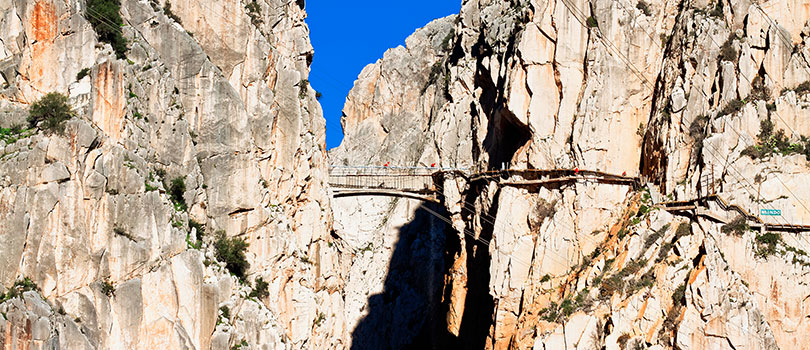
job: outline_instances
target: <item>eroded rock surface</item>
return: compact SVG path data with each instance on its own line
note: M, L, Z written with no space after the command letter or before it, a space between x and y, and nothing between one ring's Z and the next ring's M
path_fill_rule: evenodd
M810 224L805 183L808 175L806 103L808 19L803 1L696 1L676 3L657 1L506 1L466 0L454 21L442 55L431 49L412 49L435 45L437 22L420 30L409 39L408 47L389 50L383 59L363 70L345 105L343 123L347 135L340 147L330 152L330 164L362 166L446 167L473 174L490 169L583 169L639 177L642 186L580 181L546 185L518 185L524 178L517 172L483 180L448 175L437 185L444 196L444 211L436 211L453 229L445 231L444 286L439 294L404 295L382 291L390 305L441 296L440 316L425 310L423 319L441 318L441 322L425 323L410 342L492 349L628 349L640 347L658 349L808 349L807 280L810 244L801 233L743 229L736 233L724 225L738 216L711 199L701 203L700 208L669 212L656 208L661 202L690 200L713 194L758 217L761 209L780 209L782 216L761 216L769 224ZM395 235L397 226L366 226L365 221L400 220L392 206L348 199L335 205L336 231L374 241ZM772 135L760 137L762 121L774 124ZM367 339L355 337L352 341L363 349Z
M40 289L6 302L2 343L17 348L227 349L240 344L254 348L333 348L342 346L348 330L344 327L342 285L347 272L339 246L332 243L324 136L324 119L307 78L312 57L302 1L277 1L233 2L205 1L121 1L122 35L129 41L126 59L117 59L109 45L99 42L88 19L100 15L87 9L86 1L0 1L0 53L2 128L25 123L28 105L49 92L67 94L76 116L67 123L64 134L38 134L2 143L0 163L0 256L3 262L0 283L7 288L20 278L29 277ZM216 258L211 244L217 231L247 240L250 268L245 283L232 276ZM186 210L170 199L169 186L176 179L184 179ZM269 297L248 297L258 276L268 283Z

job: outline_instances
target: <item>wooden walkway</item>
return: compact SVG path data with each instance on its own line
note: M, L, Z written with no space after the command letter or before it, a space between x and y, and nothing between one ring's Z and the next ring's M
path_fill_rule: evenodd
M748 226L754 229L763 229L767 231L796 232L805 232L810 231L810 225L796 224L780 224L766 223L758 216L751 214L743 208L735 204L728 203L716 194L712 194L704 197L686 201L671 201L659 203L658 207L669 212L688 211L695 210L695 215L704 217L720 223L727 224L738 216L745 218L748 221L753 223ZM736 212L737 216L729 218L728 215L719 214L708 209L701 203L706 203L710 201L716 202L724 212Z
M467 169L459 168L388 167L366 167L336 166L329 169L329 183L333 190L334 197L362 196L393 196L410 198L433 202L440 202L440 192L436 187L436 183L441 183L446 175L462 176L472 183L482 181L497 181L500 185L526 187L543 186L574 182L601 183L631 186L635 188L641 185L639 178L588 170L560 169L541 170L537 169L512 169L491 171L469 174Z
M484 181L497 181L500 185L528 187L552 185L575 182L598 183L629 186L639 188L642 182L639 178L613 174L598 171L569 169L512 169L489 171L469 174L468 169L458 168L400 167L365 167L337 166L329 168L329 184L333 189L333 197L366 196L388 196L408 198L437 203L441 202L441 191L437 189L437 184L441 183L446 175L462 176L472 183ZM797 232L810 231L810 225L765 223L760 217L750 213L740 206L728 203L715 193L716 182L713 173L701 182L701 188L713 194L686 201L667 201L655 204L662 209L671 212L686 212L693 211L695 215L720 223L727 224L738 216L744 217L751 228L772 231ZM709 200L716 203L725 213L712 212L708 207ZM727 214L733 212L738 213L733 218Z

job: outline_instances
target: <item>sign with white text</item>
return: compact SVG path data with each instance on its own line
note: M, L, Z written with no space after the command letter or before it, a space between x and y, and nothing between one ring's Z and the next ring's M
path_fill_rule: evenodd
M761 209L759 213L763 216L781 216L781 210L775 209Z

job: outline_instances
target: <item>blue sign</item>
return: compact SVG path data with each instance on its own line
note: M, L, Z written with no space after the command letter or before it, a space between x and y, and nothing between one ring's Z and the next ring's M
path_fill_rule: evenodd
M763 216L781 216L781 210L775 209L761 209L759 213Z

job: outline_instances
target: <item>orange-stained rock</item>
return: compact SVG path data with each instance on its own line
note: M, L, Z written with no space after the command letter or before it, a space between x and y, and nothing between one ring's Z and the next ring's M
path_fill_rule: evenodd
M98 66L93 82L94 100L92 116L92 121L112 139L116 141L120 141L124 123L124 118L126 102L122 70L120 64L116 62L107 62Z
M39 93L44 94L54 89L58 82L59 66L56 61L57 54L54 50L54 40L56 36L58 24L58 19L55 12L55 6L51 0L41 0L36 2L31 11L30 19L25 28L32 42L30 49L30 56L24 55L20 72L22 76L30 82L30 87ZM25 97L32 101L40 96L32 96Z
M30 23L30 30L35 41L40 42L52 42L56 35L57 27L57 18L54 5L51 0L38 0L34 5Z

